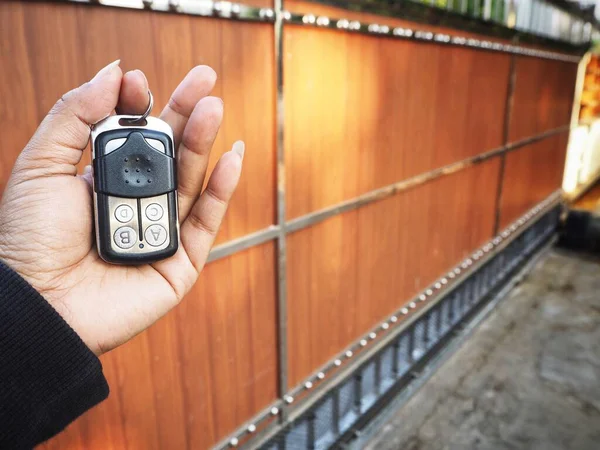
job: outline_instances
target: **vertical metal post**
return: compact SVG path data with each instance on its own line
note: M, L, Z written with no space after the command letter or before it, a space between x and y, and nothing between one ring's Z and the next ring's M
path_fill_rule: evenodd
M518 238L511 243L511 250L509 267L509 271L512 271L515 267L517 262L518 252Z
M315 420L316 418L314 413L307 416L307 450L314 450L316 446Z
M393 356L392 361L392 370L393 378L395 379L398 377L399 373L399 359L400 355L399 354L400 340L396 339L393 344L392 351Z
M491 291L494 287L495 287L499 271L499 258L500 257L496 256L491 260L490 266L489 287Z
M515 28L517 23L518 16L517 13L516 0L508 0L508 4L505 3L505 6L507 9L506 13L504 14L505 20L504 24L509 28Z
M335 388L332 395L332 428L336 437L340 435L340 404L339 406L340 398L340 388Z
M461 294L462 289L458 289L454 291L454 292L451 298L450 307L450 312L449 317L451 326L454 326L460 319L460 305L462 293Z
M492 0L484 0L484 4L483 17L485 20L490 20L492 15Z
M284 147L284 130L283 55L283 0L274 0L274 11L275 15L274 30L274 43L276 70L276 113L277 187L277 223L280 229L277 241L277 268L278 328L278 360L279 396L283 397L288 389L288 365L287 342L287 263L286 244L285 219L286 215ZM283 407L279 417L282 422L287 418L287 408Z
M437 309L436 319L435 323L436 337L439 340L443 335L445 330L443 328L443 314L444 310L442 304L440 304Z
M501 8L502 3L503 5L504 0L495 0L494 7L493 17L495 21L500 23L504 23L504 19L500 17L501 11L503 11L503 8Z
M463 288L458 290L457 291L457 306L458 316L456 319L457 322L460 322L468 309L469 301L470 298L473 280L475 280L477 276L477 272L475 272L472 277L472 281L468 280L463 283Z
M536 5L535 0L530 0L532 1L529 1L530 8L529 9L529 21L528 32L533 33L534 28L535 24L536 12Z
M488 262L482 269L483 273L483 277L481 285L481 297L484 297L489 291L489 282L491 271L491 264Z
M511 53L509 67L509 74L507 82L507 94L505 100L505 105L503 131L503 147L509 144L510 125L514 96L514 90L516 79L516 55ZM493 235L497 235L500 227L501 213L501 206L504 183L504 179L506 160L506 153L503 153L500 157L500 164L496 194L495 217ZM516 38L514 44L518 44Z
M463 307L465 294L464 288L459 290L457 290L455 295L453 298L453 305L454 303L453 312L453 324L459 322L462 318Z
M424 315L423 320L424 325L423 336L423 341L424 349L425 353L429 348L429 346L431 339L431 338L429 330L431 318L431 313L429 312Z
M475 304L485 296L486 278L487 274L486 273L486 267L484 264L479 271L479 278L477 286L476 296L472 296L471 303Z
M444 301L443 310L442 309L443 314L444 328L444 334L450 329L451 329L453 324L452 307L453 299L455 294L451 293Z
M474 293L474 283L478 273L475 273L470 280L466 280L458 291L461 298L461 303L462 305L460 309L461 311L465 311L469 307L472 302L473 297Z
M524 234L522 234L518 237L517 242L517 256L516 265L520 264L523 258L523 256L525 245Z
M356 414L360 415L362 411L362 375L358 374L353 377L354 389L354 406Z
M381 373L381 364L382 356L378 355L375 359L374 376L374 380L375 394L378 398L381 393L381 384L382 380Z
M497 257L498 262L497 267L497 272L496 279L495 283L497 284L500 283L504 276L505 264L505 252L501 252Z
M469 300L472 293L473 282L477 279L478 274L476 271L472 277L472 281L466 281L463 285L462 289L457 290L457 308L459 317L457 319L458 322L462 319L468 308Z
M456 299L458 294L458 290L457 290L453 292L448 300L448 317L449 325L451 328L454 323L455 313L455 307Z
M475 304L479 302L483 295L483 287L485 272L483 267L476 272L472 282L471 293L470 304Z
M407 331L407 336L408 342L407 349L408 357L408 361L409 367L413 365L414 361L415 339L415 330L416 328L414 323Z

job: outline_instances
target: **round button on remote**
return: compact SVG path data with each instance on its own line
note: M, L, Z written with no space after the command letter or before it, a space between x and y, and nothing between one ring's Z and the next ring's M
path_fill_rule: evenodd
M134 218L134 212L132 208L128 205L127 205L121 204L123 205L120 205L116 208L114 213L115 217L118 221L122 223L126 223L130 221Z
M167 238L167 230L162 226L157 224L153 224L146 228L144 235L145 239L149 245L156 247L160 246L166 242Z
M147 218L152 221L156 221L160 220L163 216L164 212L162 207L158 204L156 203L152 203L146 207L145 212Z
M130 227L119 227L115 232L113 237L115 244L119 247L123 249L128 249L134 246L137 241L137 235L134 229Z

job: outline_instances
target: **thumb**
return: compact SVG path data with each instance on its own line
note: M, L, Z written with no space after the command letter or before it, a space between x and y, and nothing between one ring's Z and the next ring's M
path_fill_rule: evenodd
M90 126L111 114L118 102L121 80L123 75L119 66L120 60L117 60L100 70L92 80L73 90L64 95L54 106L42 122L34 135L20 156L15 169L32 170L40 175L63 174L76 174L76 165L82 157L82 152L87 146L89 140Z

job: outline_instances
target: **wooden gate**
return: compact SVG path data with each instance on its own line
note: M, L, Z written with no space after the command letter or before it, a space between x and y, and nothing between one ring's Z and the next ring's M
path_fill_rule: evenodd
M214 93L225 100L225 119L215 146L213 161L235 140L244 139L247 150L241 182L208 264L193 290L175 310L129 343L101 358L111 389L110 397L41 448L138 449L208 448L227 438L237 443L254 430L285 419L299 401L298 391L307 402L320 379L330 377L354 356L343 351L507 225L560 188L578 58L549 46L519 44L515 41L293 0L274 6L267 0L250 0L240 7L222 1L207 14L189 14L173 6L170 12L92 6L69 2L0 2L0 133L4 137L0 160L0 189L5 185L14 160L48 110L61 94L85 81L108 62L121 57L123 68L145 71L160 111L174 87L193 65L209 64L220 76Z

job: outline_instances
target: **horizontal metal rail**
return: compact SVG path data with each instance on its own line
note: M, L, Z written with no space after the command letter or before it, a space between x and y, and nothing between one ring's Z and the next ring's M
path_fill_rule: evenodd
M274 10L271 8L259 8L252 6L226 1L198 0L32 0L39 2L72 3L86 5L111 7L127 9L144 10L167 13L191 15L205 17L212 17L235 20L257 22L274 22Z
M522 147L570 130L570 126L565 125L534 136L511 143L506 146L491 150L475 156L442 167L368 192L359 196L287 221L284 232L288 234L308 227L332 217L361 207L418 186L443 176L451 174L488 160L516 150ZM209 257L209 261L213 261L266 242L276 239L282 228L278 225L272 225L268 227L216 246L212 250Z
M346 32L366 34L403 40L409 40L424 43L430 43L442 45L464 47L482 51L497 52L544 59L556 60L573 63L579 63L582 55L575 56L554 51L542 50L517 45L502 43L452 34L436 32L428 30L409 27L394 27L379 23L371 23L343 18L334 18L322 15L290 13L286 11L283 16L288 22L298 25L304 25L341 30Z
M366 193L360 196L291 220L286 223L286 231L293 232L308 227L336 215L353 210L365 205L413 188L446 175L452 174L506 153L514 151L524 146L528 145L569 130L570 126L563 126L536 136L521 140L500 148L491 150L473 157L467 158L463 160L392 184Z
M281 399L277 400L219 444L215 448L222 449L235 447L247 440L256 443L258 437L264 441L270 438L284 427L298 419L332 390L338 386L359 367L384 348L392 343L398 336L424 318L439 302L452 296L454 291L461 289L462 302L466 294L463 285L476 272L488 267L484 280L486 286L490 284L498 268L488 266L493 259L497 265L503 262L495 258L511 245L517 256L508 268L511 268L522 260L523 236L527 233L527 239L536 241L531 235L532 227L560 204L562 191L558 190L530 210L497 235L466 258L384 321L374 326L371 330L325 364L290 391ZM288 417L283 423L271 420L275 416L280 415L283 408L288 409ZM478 285L468 289L482 289ZM534 244L529 242L529 247L533 248Z
M571 47L571 51L590 41L591 30L598 29L598 22L590 16L586 19L577 16L576 11L570 11L560 17L551 17L558 7L551 12L548 8L550 0L522 0L515 4L497 2L492 10L491 0L485 0L484 8L479 9L477 2L470 14L468 10L470 6L468 0L447 0L445 7L433 0L427 4L422 0L383 2L367 2L360 0L308 0L313 2L347 10L437 25L473 33L483 34L506 40L517 39L522 43L559 47ZM534 17L544 22L532 23L526 20ZM557 33L562 25L563 30ZM589 28L587 33L583 28Z
M556 60L574 63L578 63L583 53L579 48L575 55L571 54L547 50L543 50L517 45L502 43L470 37L436 32L426 29L406 27L393 27L383 23L365 22L343 18L336 18L308 13L299 14L288 11L281 11L282 21L301 26L312 26L320 28L329 28L347 32L367 34L375 36L406 40L411 40L416 42L465 47L477 50L513 54L528 57ZM154 11L168 13L174 13L234 20L275 23L275 10L271 8L262 8L226 1L198 0L51 0L55 2L66 2L82 4Z
M272 225L264 229L231 240L213 247L209 255L207 262L213 261L243 250L256 246L277 238L282 228L276 225Z

